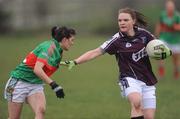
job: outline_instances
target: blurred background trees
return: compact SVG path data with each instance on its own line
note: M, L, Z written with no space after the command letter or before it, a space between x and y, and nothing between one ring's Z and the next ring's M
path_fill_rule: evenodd
M118 28L117 23L117 17L118 9L124 7L130 7L138 10L144 14L147 18L150 24L149 26L149 30L153 31L155 23L158 18L159 12L163 9L164 5L164 0L107 0L51 0L0 0L0 34L5 33L9 28L12 32L19 31L29 31L46 30L55 25L63 25L75 27L79 32L83 33L110 34L116 32ZM177 8L180 4L177 4ZM180 2L177 0L177 3Z

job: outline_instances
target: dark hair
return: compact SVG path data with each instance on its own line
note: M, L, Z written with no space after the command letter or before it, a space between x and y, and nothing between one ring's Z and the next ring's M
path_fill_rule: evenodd
M54 26L53 28L52 26L51 32L52 38L53 38L59 42L61 42L64 37L67 38L69 38L73 36L71 35L76 35L76 33L74 29L68 28L64 26L62 27Z
M119 14L122 13L126 13L130 14L133 20L135 20L136 23L134 24L137 26L142 26L146 27L148 23L147 22L145 19L145 16L141 13L134 10L130 8L124 8L119 10Z

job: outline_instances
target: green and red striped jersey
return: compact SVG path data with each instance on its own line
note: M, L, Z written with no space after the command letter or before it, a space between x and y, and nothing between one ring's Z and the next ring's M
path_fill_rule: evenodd
M174 24L180 24L180 16L179 12L175 11L174 12L173 16L171 17L169 17L166 11L163 11L160 16L160 20L161 30L160 37L159 35L160 39L161 39L170 44L180 44L180 38L179 31L175 30L173 27Z
M43 82L43 80L42 80L33 72L35 64L38 61L43 63L44 65L43 69L45 73L49 76L50 76L59 68L59 64L62 58L62 54L63 50L62 49L57 41L53 39L53 40L46 41L38 45L33 51L28 54L25 58L11 73L11 77L13 77L29 83L38 84L42 84Z

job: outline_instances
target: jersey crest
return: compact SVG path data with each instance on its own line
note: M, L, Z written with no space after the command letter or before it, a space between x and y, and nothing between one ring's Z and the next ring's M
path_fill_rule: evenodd
M126 44L126 48L128 48L132 46L131 43L127 42Z

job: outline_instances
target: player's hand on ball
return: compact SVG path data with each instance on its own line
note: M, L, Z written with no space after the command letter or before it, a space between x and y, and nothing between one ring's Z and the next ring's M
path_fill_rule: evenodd
M57 98L64 98L65 95L62 87L58 85L55 81L54 81L50 83L50 85L52 89L56 94Z
M78 64L74 61L62 61L61 60L60 65L63 65L68 66L69 71L70 70L76 65Z
M164 59L167 58L167 57L172 55L172 52L167 46L161 45L159 50L155 52L154 53L154 58L158 60Z
M153 39L155 40L151 40L150 43L149 41L146 47L146 51L149 57L153 59L160 60L166 59L168 57L172 55L172 53L170 49L168 48L164 42L158 39Z

